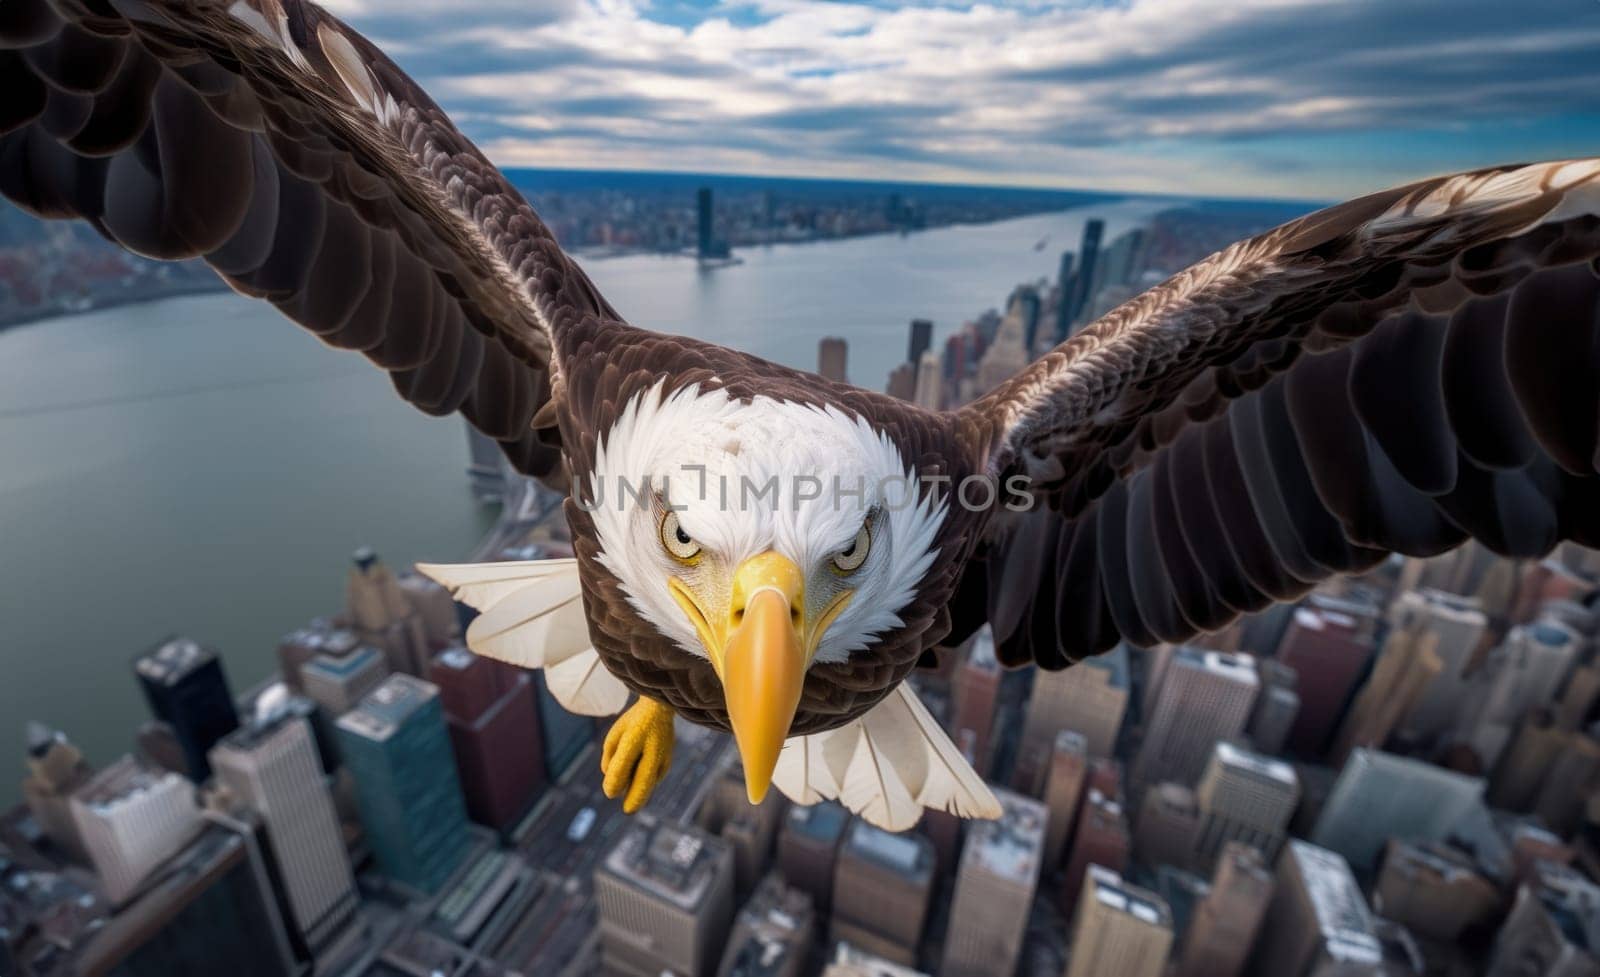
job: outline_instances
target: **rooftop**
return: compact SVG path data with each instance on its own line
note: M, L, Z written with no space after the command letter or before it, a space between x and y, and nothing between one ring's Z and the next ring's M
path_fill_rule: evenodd
M1000 819L974 821L969 831L962 856L961 872L979 871L1014 882L1030 885L1038 878L1048 810L1044 805L1030 798L1001 789L995 789L994 793L1002 806L1003 813Z
M199 668L216 660L215 652L186 637L173 637L139 657L134 667L139 675L150 681L169 686L177 683Z
M833 843L842 835L850 814L841 806L832 802L824 802L812 805L792 805L787 815L788 830L824 843Z
M341 656L329 654L319 654L302 666L302 674L323 674L335 680L344 679L362 669L368 667L375 661L383 661L380 653L370 646L358 647L351 653Z
M108 813L126 804L156 792L166 792L193 787L183 777L170 771L149 769L141 765L131 757L126 756L95 775L74 795L74 799L100 813Z
M694 829L658 822L637 824L627 831L602 862L602 871L688 911L696 910L707 896L719 866L728 856L726 842Z
M437 697L438 691L432 684L402 673L390 674L382 684L366 695L355 708L338 719L337 723L340 728L373 740L387 740L416 712Z
M854 823L845 844L845 850L913 881L924 882L931 880L934 862L934 854L931 843L920 834L894 834L878 828L864 821L859 820Z
M1224 765L1247 771L1260 777L1277 781L1287 786L1298 788L1298 779L1291 765L1281 760L1241 748L1227 741L1220 741L1216 744L1215 753L1218 761Z
M1116 873L1097 865L1090 864L1088 877L1093 888L1093 897L1101 904L1121 913L1127 914L1147 924L1172 929L1172 920L1170 910L1166 903L1154 893L1126 882Z
M1373 931L1373 920L1367 903L1345 859L1332 851L1292 838L1289 850L1299 867L1307 899L1311 905L1328 954L1338 961L1377 964L1382 962L1382 949Z
M1261 683L1256 670L1253 656L1241 653L1233 653L1182 646L1175 651L1173 663L1199 669L1251 686L1257 686Z

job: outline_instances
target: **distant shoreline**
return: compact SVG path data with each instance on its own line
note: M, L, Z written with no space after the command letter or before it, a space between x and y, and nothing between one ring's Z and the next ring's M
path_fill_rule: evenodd
M226 292L232 291L219 277L209 282L200 281L144 292L120 289L115 295L80 308L57 305L0 314L0 332L66 316L87 314L124 307L162 301L167 299Z

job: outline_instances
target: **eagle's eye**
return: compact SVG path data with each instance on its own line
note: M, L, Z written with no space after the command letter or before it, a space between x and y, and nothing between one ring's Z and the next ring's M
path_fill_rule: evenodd
M676 560L683 563L694 563L701 553L701 546L693 540L681 526L676 512L670 511L664 512L659 531L662 544L668 553Z
M832 559L833 568L842 575L852 573L861 567L867 558L871 546L870 517L862 526L856 536L848 546L834 555Z

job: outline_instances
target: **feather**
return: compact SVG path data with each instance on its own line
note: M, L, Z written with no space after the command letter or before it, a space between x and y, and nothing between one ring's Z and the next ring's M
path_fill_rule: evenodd
M924 807L951 812L963 817L997 818L1002 813L997 800L908 686L903 684L865 716L837 729L787 740L773 778L774 785L791 800L804 805L835 798L854 813L880 828L898 832L916 825Z
M479 615L468 628L465 641L473 652L527 668L543 668L557 664L589 647L588 623L580 588L575 578L551 577L526 584Z
M545 668L545 679L550 692L563 708L577 715L590 716L608 716L617 714L626 706L630 692L604 665L592 647L588 647Z
M558 576L570 577L576 585L578 571L576 559L551 559L547 560L470 564L416 564L417 570L449 589L454 599L479 611L485 611L530 582Z

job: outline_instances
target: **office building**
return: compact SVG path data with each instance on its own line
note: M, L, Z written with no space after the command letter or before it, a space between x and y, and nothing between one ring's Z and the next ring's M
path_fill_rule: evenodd
M1569 735L1552 760L1535 797L1532 810L1550 829L1563 836L1571 835L1582 823L1585 804L1600 781L1600 742L1586 734Z
M814 934L814 914L811 900L804 893L785 885L780 875L770 873L762 879L736 917L717 977L802 977Z
M1089 757L1102 758L1113 756L1129 697L1129 662L1126 648L1120 645L1107 654L1085 660L1061 671L1036 670L1023 725L1013 782L1020 789L1036 797L1040 794L1057 732L1068 728L1083 735Z
M82 950L71 972L86 977L108 974L118 977L178 977L182 975L227 975L231 977L292 977L297 971L288 936L270 884L270 871L247 826L228 827L214 823L175 853L175 857L154 876L135 901L98 925Z
M378 648L384 653L390 671L421 677L425 675L431 653L422 616L413 605L410 597L390 568L369 548L363 547L354 554L346 585L346 615L360 641Z
M1432 590L1405 592L1392 605L1389 616L1395 629L1420 629L1438 636L1435 651L1441 662L1441 670L1425 689L1412 710L1403 720L1402 728L1418 742L1430 742L1449 732L1461 718L1468 703L1468 674L1479 662L1481 647L1488 632L1488 619L1474 599Z
M1075 328L1082 320L1085 312L1093 297L1092 293L1098 266L1100 245L1104 232L1104 221L1095 217L1086 222L1079 251L1078 264L1070 320Z
M1305 757L1319 757L1342 720L1346 705L1372 656L1374 619L1366 613L1373 609L1334 601L1320 604L1307 603L1293 611L1278 647L1277 658L1279 663L1296 671L1299 708L1288 738L1288 748Z
M326 619L316 619L306 626L289 633L281 639L277 649L281 678L294 693L304 694L301 672L305 664L322 655L337 659L343 659L361 647L360 638L351 630L338 627Z
M1002 319L997 333L979 360L975 379L977 391L981 393L991 391L1026 366L1030 359L1030 354L1026 344L1026 325L1024 321L1024 311L1019 303L1012 303L1006 314Z
M533 682L527 672L454 647L436 654L428 675L439 692L469 818L493 830L506 830L530 808L545 782L544 760Z
M1501 911L1501 897L1496 885L1480 872L1469 857L1449 847L1428 843L1418 845L1398 840L1389 841L1372 892L1373 910L1422 937L1447 944L1455 943L1469 927L1486 924Z
M1071 730L1062 730L1056 737L1046 778L1044 797L1048 818L1044 848L1044 863L1047 873L1059 866L1082 800L1087 771L1087 740L1082 734Z
M784 804L777 792L771 790L759 805L750 805L742 768L736 765L726 767L702 801L696 817L696 824L705 832L719 836L734 853L736 893L740 898L749 893L767 872L776 838L783 819Z
M201 821L192 784L174 772L146 770L126 756L93 776L71 797L71 811L84 846L107 900L113 904L125 903L156 868L187 845L200 829Z
M1238 977L1259 934L1274 888L1273 874L1257 849L1231 841L1222 848L1209 889L1196 905L1183 938L1176 977Z
M1382 749L1408 716L1413 713L1423 694L1443 670L1443 662L1437 652L1439 635L1423 628L1395 628L1389 633L1368 680L1360 689L1340 729L1330 756L1332 763L1342 764L1355 748Z
M1247 735L1257 751L1270 755L1282 754L1299 713L1298 675L1293 669L1273 659L1256 658L1256 665L1260 682L1260 691L1247 727Z
M1174 652L1131 772L1132 792L1137 798L1147 786L1166 780L1191 787L1198 782L1216 742L1242 736L1260 687L1251 656L1183 647Z
M941 410L944 406L943 381L943 367L936 354L930 351L923 354L918 366L914 402L919 406L931 410Z
M847 364L848 360L848 341L838 337L825 337L819 341L818 364L818 373L825 378L843 383L848 382Z
M220 785L261 819L287 900L291 922L313 953L332 943L357 910L358 897L338 819L308 722L288 710L267 710L225 738L213 750L210 758Z
M1084 881L1091 866L1097 865L1119 873L1127 869L1132 846L1127 821L1121 803L1095 786L1090 786L1073 837L1059 895L1063 915L1070 917L1084 888Z
M1167 906L1156 894L1125 882L1117 873L1095 866L1084 877L1078 912L1072 924L1071 950L1064 977L1160 977L1165 971L1174 936L1171 916Z
M1269 864L1276 859L1300 799L1300 782L1290 764L1222 742L1216 745L1196 792L1199 822L1195 840L1196 869L1208 872L1224 845L1235 841L1258 849Z
M889 396L912 403L916 397L918 366L907 363L902 363L895 366L890 372L886 386L886 392Z
M1555 723L1561 729L1575 731L1584 727L1590 720L1600 699L1600 662L1577 666L1569 676L1555 707Z
M932 891L936 860L931 841L916 833L892 834L858 819L851 824L842 843L835 872L830 940L847 942L892 961L914 966Z
M386 658L376 648L358 645L352 652L343 656L320 654L306 662L300 667L301 689L304 695L325 711L328 717L336 718L353 708L390 674Z
M52 730L36 722L26 724L26 776L22 783L23 798L34 820L49 839L67 859L80 864L87 863L88 856L71 809L71 797L93 777L93 771L80 752L60 731Z
M1468 745L1484 767L1492 767L1522 721L1532 710L1556 706L1559 692L1573 669L1580 644L1579 635L1553 620L1542 620L1512 628L1467 679L1467 698L1450 739Z
M851 816L844 808L832 801L807 806L795 805L788 809L779 832L777 846L777 865L788 884L806 893L819 914L826 913L832 901L835 873L840 847Z
M668 972L686 977L710 977L715 973L728 940L734 907L734 870L732 854L721 840L694 829L658 822L643 816L625 830L620 840L595 870L594 883L599 919L602 971L608 977L655 977Z
M1153 869L1163 865L1185 868L1191 866L1199 827L1199 813L1194 792L1183 785L1172 783L1159 783L1147 790L1141 803L1135 825L1133 851L1139 863Z
M1031 906L1040 875L1046 824L1046 808L1036 800L999 789L996 793L1003 812L999 819L974 822L963 848L938 977L982 977L1013 972L1017 966Z
M1368 905L1346 861L1337 853L1291 838L1278 861L1274 888L1247 971L1255 977L1321 977L1325 974L1379 974L1384 955Z
M465 807L437 687L408 675L394 674L337 722L341 754L354 780L363 826L378 866L389 879L425 893L435 893L462 861L468 846Z
M172 637L137 658L134 667L141 688L155 718L168 725L181 748L190 778L199 784L211 775L206 754L220 738L238 726L238 718L221 662L216 653L187 638Z
M1542 977L1596 977L1600 970L1600 888L1570 868L1545 864L1533 878L1519 886L1510 914L1498 933L1486 973L1487 977L1522 977L1527 974Z
M543 672L539 671L533 675L537 696L537 712L540 723L540 733L544 748L545 769L548 780L553 783L561 780L575 761L594 741L595 725L591 718L567 711L549 691Z
M1415 842L1442 841L1464 816L1483 801L1484 781L1410 758L1364 749L1355 749L1341 771L1317 821L1311 838L1316 844L1340 854L1359 872L1373 869L1387 841L1392 837Z
M1061 343L1071 334L1074 315L1073 301L1077 285L1075 270L1075 253L1070 251L1064 251L1061 255L1057 273L1055 310L1056 316L1052 345Z
M995 656L992 632L986 623L972 638L966 659L957 673L954 695L954 713L950 726L952 741L965 755L979 776L988 777L993 753L993 729L1002 672Z
M932 321L918 318L910 321L908 352L906 363L917 364L922 362L923 355L931 350L933 325Z
M1489 801L1494 807L1517 812L1531 812L1556 760L1577 735L1556 726L1549 710L1537 710L1522 721L1491 773L1488 794Z
M428 649L435 651L456 643L461 639L462 633L460 613L448 589L430 578L412 570L398 574L398 584L408 603L419 619Z

